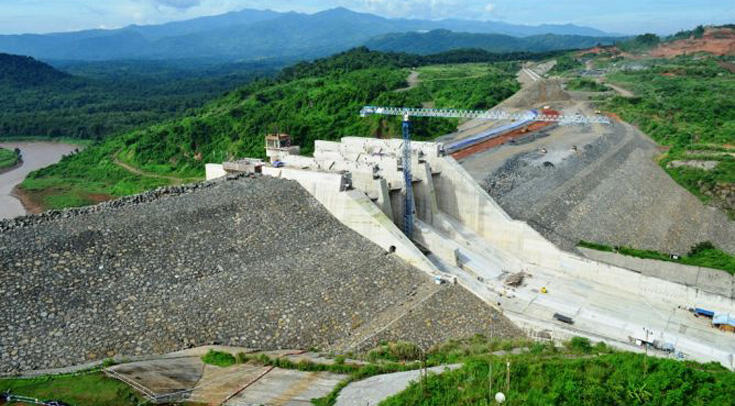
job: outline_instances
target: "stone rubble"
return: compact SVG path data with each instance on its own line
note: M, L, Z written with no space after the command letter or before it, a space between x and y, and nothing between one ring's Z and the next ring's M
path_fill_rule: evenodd
M442 307L433 324L408 317L395 325L400 329L390 337L415 339L425 343L487 330L486 321L493 310L460 287L434 286L430 278L342 225L295 182L265 177L229 177L224 180L164 188L86 208L57 211L0 221L0 374L14 374L31 370L66 367L115 356L129 357L153 355L211 343L268 349L317 347L326 350L348 339L357 330L356 319L366 323L394 310L413 298L419 286L421 291L452 290L436 305ZM473 303L471 314L466 311L467 303ZM508 334L522 334L509 327Z

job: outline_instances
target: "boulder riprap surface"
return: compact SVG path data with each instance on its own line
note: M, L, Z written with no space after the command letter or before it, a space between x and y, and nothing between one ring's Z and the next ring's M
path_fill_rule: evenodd
M443 295L441 318L463 318L455 334L487 333L490 308L459 287L435 286L430 278L343 226L295 182L265 177L241 178L164 188L92 207L52 212L0 222L0 373L16 373L29 370L65 367L114 356L147 356L203 344L216 343L263 348L339 348L348 342L361 341L351 334L374 335L368 328L414 307L419 311L436 300L422 300L442 289L459 290L451 295ZM392 336L404 331L428 344L436 335L423 319L414 317L396 324L402 326ZM505 335L516 335L520 332L506 321ZM468 301L475 303L472 315L464 314ZM452 331L443 331L441 337L452 337ZM458 294L463 300L448 300Z

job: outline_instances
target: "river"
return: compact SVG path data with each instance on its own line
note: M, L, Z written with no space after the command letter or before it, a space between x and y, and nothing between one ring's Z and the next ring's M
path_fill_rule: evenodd
M25 215L26 211L19 200L12 195L12 191L15 186L21 183L30 172L50 165L59 161L63 155L71 152L80 146L68 144L51 142L0 142L0 147L11 150L15 148L20 148L22 153L23 161L22 165L10 171L0 174L0 219L9 218Z

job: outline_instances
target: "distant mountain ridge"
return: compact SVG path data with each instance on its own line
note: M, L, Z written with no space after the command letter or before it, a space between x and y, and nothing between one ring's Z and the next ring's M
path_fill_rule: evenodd
M544 34L605 37L610 35L593 28L564 25L525 26L496 22L469 21L452 19L436 21L385 18L370 14L353 12L343 7L312 14L248 9L221 15L151 26L133 25L113 30L91 30L68 33L8 35L0 36L0 52L26 55L45 60L82 60L93 61L131 59L161 59L206 58L230 61L248 61L268 59L305 59L325 56L367 43L376 37L392 33L404 33L430 31L439 29L478 34L500 34L520 37ZM529 49L508 49L518 51Z
M497 53L504 53L518 51L542 52L578 48L586 48L598 45L611 45L619 38L615 37L591 37L575 35L559 35L549 34L524 37L513 37L508 35L496 34L459 33L441 29L423 33L414 32L406 33L392 33L376 37L366 42L365 46L374 50L390 52L410 52L425 55L438 53L456 49L464 49L468 48L479 49Z

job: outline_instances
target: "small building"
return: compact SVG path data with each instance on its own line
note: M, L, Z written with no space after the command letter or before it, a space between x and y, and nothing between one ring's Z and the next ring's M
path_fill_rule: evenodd
M276 161L281 161L286 157L292 155L300 155L300 147L292 145L290 135L283 133L278 134L268 134L265 138L265 143L266 155L272 163Z

